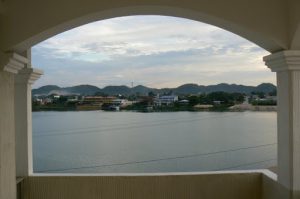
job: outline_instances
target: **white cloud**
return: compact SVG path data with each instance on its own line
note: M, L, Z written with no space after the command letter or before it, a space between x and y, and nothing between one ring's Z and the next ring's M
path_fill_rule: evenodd
M41 43L33 48L33 61L35 65L44 69L46 73L45 78L39 81L36 86L47 84L71 85L87 83L102 86L109 84L128 84L133 81L155 87L176 86L182 83L191 82L203 84L226 82L232 83L257 84L263 82L270 81L274 83L275 79L273 74L267 70L262 61L262 56L268 53L247 40L219 28L198 22L181 18L157 16L132 16L105 20L85 25L60 34ZM233 76L234 82L230 81L230 74L241 74L239 73L249 74Z

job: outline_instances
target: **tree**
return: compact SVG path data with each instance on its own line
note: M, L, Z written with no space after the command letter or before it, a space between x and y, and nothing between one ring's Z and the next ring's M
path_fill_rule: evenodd
M149 91L151 92L148 92L148 96L151 97L152 97L156 96L154 92L153 91Z
M232 93L231 95L233 96L233 100L236 102L241 103L245 101L245 95L241 93Z
M265 97L265 93L263 92L254 92L256 91L250 93L253 95L258 95L259 98L264 98Z
M107 97L108 95L102 92L97 92L96 91L95 96L98 96Z
M272 96L277 96L277 90L275 89L271 92L269 92L269 95Z
M194 96L190 96L188 97L189 103L189 105L193 106L198 104L199 102L199 98L198 97L193 95Z
M219 101L225 104L229 104L231 102L232 104L233 100L233 96L228 93L222 92L211 92L213 93L209 93L207 96L208 100L211 104L215 101Z
M67 102L68 98L64 96L60 96L57 100L57 101L59 104L63 104Z

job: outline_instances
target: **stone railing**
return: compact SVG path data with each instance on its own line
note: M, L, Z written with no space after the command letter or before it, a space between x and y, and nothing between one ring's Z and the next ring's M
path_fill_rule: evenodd
M127 174L101 175L59 174L47 174L40 175L38 174L25 178L22 183L22 198L27 199L196 199L200 198L207 199L272 199L280 198L280 191L277 184L275 174L267 170L256 170L254 171L215 172L187 173L143 174Z

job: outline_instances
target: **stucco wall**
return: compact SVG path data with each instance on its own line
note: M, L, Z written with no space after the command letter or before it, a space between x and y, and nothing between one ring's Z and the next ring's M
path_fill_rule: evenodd
M222 174L194 174L174 175L132 176L38 176L26 178L23 183L23 187L25 199L101 199L188 199L261 199L261 179L262 175L259 173L252 173L228 174L224 173Z
M15 165L15 146L14 123L14 78L13 74L5 72L0 71L0 199L15 199L15 193L16 195L15 186L16 182Z
M29 47L53 35L69 29L92 21L121 16L140 14L155 14L176 16L189 18L209 23L231 31L244 37L273 52L288 48L289 44L288 38L289 20L288 5L286 0L253 0L249 1L231 0L200 0L196 1L192 0L174 0L170 1L162 0L112 0L108 1L90 0L28 0L24 1L14 0L9 0L2 3L2 13L0 23L0 49L4 51L13 49L17 51L25 50Z
M300 1L298 0L289 0L289 23L290 25L289 34L291 41L290 48L293 49L300 49L300 22L299 24L300 18L300 11L299 13L300 7Z
M293 191L286 188L278 183L277 181L278 180L273 178L268 175L263 175L262 178L262 199L300 199L300 192L296 190Z

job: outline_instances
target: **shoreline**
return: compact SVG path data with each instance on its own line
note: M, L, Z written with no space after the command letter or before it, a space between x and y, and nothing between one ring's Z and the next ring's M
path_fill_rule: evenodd
M63 109L57 108L59 109L52 108L48 108L44 109L44 108L37 110L32 110L32 112L75 112L90 111L94 111L113 112L137 112L141 113L168 112L277 112L277 106L253 106L249 108L237 107L233 106L235 107L230 107L227 109L216 109L212 110L206 109L197 109L193 110L189 109L183 110L153 110L149 111L145 110L123 110L115 111L111 110L95 109Z
M230 110L237 111L252 111L269 112L273 112L271 111L277 112L277 106L272 106L260 105L262 106L247 104L239 104L241 105L236 105L229 107Z

